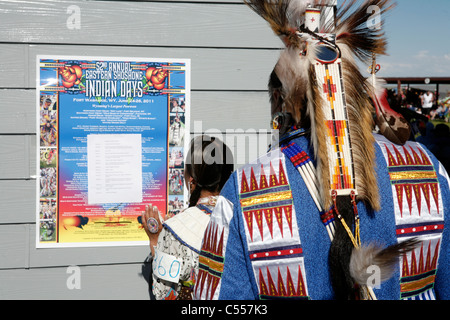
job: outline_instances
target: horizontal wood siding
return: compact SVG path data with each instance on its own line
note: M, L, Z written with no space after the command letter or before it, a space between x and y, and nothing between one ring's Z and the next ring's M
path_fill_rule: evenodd
M142 274L148 246L36 249L36 129L36 56L41 54L54 55L128 57L155 57L191 59L191 132L194 136L204 133L223 139L232 149L237 167L264 153L270 140L267 86L268 77L277 60L281 43L273 34L267 24L239 0L206 1L202 0L178 1L7 1L0 1L0 199L2 205L0 211L0 299L149 299L148 285ZM70 289L67 283L70 276L69 266L78 266L81 277L81 289ZM70 28L71 5L80 12L80 29Z
M279 50L257 49L258 50L223 48L219 49L213 48L176 48L142 47L133 48L114 46L53 45L5 44L0 44L0 71L2 75L0 79L0 88L36 88L36 55L59 55L125 57L143 57L186 58L191 59L191 80L192 90L209 90L222 91L226 90L243 91L262 91L266 90L269 75L278 58Z
M81 45L116 44L123 46L175 46L198 47L236 47L265 48L279 46L278 39L271 37L266 23L242 4L207 3L135 1L74 1L54 0L50 1L2 1L0 14L2 21L0 28L0 40L6 42L77 44ZM70 28L71 5L76 7L80 14L80 29Z

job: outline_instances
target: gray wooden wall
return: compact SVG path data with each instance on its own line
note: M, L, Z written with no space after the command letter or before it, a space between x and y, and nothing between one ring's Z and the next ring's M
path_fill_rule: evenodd
M238 166L264 152L268 141L269 107L266 88L268 77L277 59L281 44L263 20L238 0L140 1L30 1L4 0L0 3L0 229L0 299L149 299L148 286L142 276L142 266L148 251L148 247L71 248L35 249L36 193L36 54L56 55L191 58L191 132L197 134L203 132L221 136L233 149ZM69 289L67 283L71 275L69 266L79 266L81 289Z

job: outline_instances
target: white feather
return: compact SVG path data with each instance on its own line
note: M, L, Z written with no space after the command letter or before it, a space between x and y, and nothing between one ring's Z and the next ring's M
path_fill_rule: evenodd
M276 66L276 73L282 83L287 95L292 92L299 78L303 80L301 81L309 82L309 69L314 60L315 56L314 50L308 50L308 54L305 56L302 55L301 49L292 46L287 48L281 52L280 57Z
M290 25L291 25L297 28L303 24L304 24L304 16L306 9L309 5L313 6L315 2L314 0L293 0L289 2L288 12Z
M394 271L395 263L381 263L378 258L378 256L384 249L373 243L362 246L361 248L354 248L350 260L350 274L354 281L360 285L367 285L371 276L376 276L380 282L381 283L392 277ZM378 273L375 275L374 272Z

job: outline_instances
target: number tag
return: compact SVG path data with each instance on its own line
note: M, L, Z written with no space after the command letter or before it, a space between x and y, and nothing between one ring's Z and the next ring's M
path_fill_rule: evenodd
M153 261L153 265L152 267L154 275L163 280L170 281L168 282L178 283L180 275L181 267L181 261L174 256L167 254L163 252L159 251L155 247L155 255Z

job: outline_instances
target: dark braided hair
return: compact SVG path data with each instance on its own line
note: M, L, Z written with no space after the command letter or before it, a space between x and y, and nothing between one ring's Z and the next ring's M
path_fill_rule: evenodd
M335 234L334 239L331 244L329 254L329 265L331 282L335 295L335 300L354 300L359 296L359 292L350 274L350 261L353 248L353 245L348 235L341 222L336 218ZM349 198L344 196L337 196L337 206L341 215L345 220L351 231L354 227L354 212Z
M202 190L213 192L219 192L227 181L234 169L232 152L225 143L214 137L203 135L195 138L191 141L190 148L186 157L185 172L196 182L196 187L190 196L189 203L189 207L195 206L200 198Z

